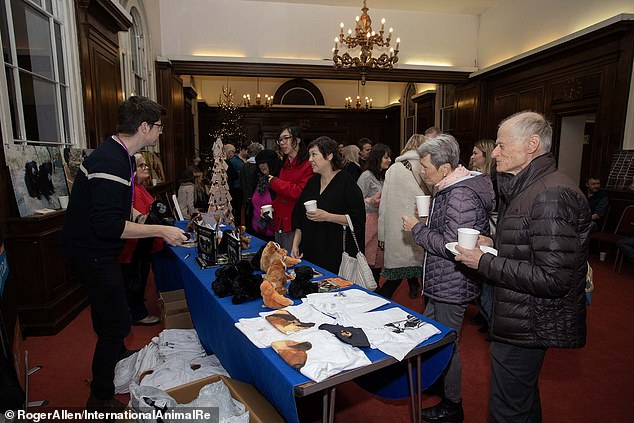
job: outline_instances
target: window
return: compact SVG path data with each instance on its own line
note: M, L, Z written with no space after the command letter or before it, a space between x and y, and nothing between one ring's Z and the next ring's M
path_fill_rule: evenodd
M404 121L404 133L403 146L414 133L415 131L416 114L416 110L415 105L412 99L416 94L416 87L414 83L408 83L405 88L404 97L404 115L403 113Z
M315 106L324 105L324 101L323 96L318 87L311 82L297 77L296 79L290 80L281 85L277 90L274 96L273 104L290 105Z
M441 128L440 128L442 132L451 133L453 130L454 121L453 123L454 110L455 90L455 85L444 84L440 86L441 97L440 112L441 124Z
M134 94L146 96L147 94L147 77L146 66L145 41L140 16L136 8L131 8L131 13L133 24L130 30L130 36L131 48L130 55L134 80Z
M0 36L4 70L0 75L0 117L5 122L11 122L2 126L4 142L16 142L49 145L71 144L73 131L69 108L71 104L71 87L69 73L68 57L72 54L77 54L76 42L68 42L71 36L69 27L75 26L70 20L74 12L72 0L9 0L0 4Z

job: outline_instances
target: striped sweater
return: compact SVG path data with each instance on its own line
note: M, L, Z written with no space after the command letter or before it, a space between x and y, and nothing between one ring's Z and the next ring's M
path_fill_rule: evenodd
M117 257L122 249L125 241L121 239L126 220L130 220L131 208L131 169L135 169L133 157L128 156L127 151L117 142L109 137L84 160L75 178L66 213L62 237L63 253L68 256L92 258L101 257Z

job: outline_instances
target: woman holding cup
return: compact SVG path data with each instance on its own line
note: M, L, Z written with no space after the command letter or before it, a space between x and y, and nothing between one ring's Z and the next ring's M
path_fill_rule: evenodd
M419 280L422 274L421 267L424 251L413 240L411 236L402 232L402 215L414 215L415 206L413 201L414 197L427 195L428 201L431 187L424 183L420 172L421 168L419 155L415 150L428 139L422 134L414 134L410 138L393 165L386 171L379 209L378 232L378 245L384 249L384 267L381 275L387 280L375 292L390 300L403 279L407 279L409 287L409 298L416 298L419 294L420 289ZM419 212L423 209L418 207Z
M274 150L261 150L255 157L257 168L255 179L254 190L249 196L254 210L260 210L260 213L252 213L251 224L255 235L260 238L266 241L270 241L274 239L275 229L275 224L273 217L272 202L276 197L276 193L271 190L269 184L269 177L279 176L281 166L281 162L277 154Z
M360 248L364 247L365 210L362 192L355 182L346 172L342 172L343 161L337 150L337 143L328 137L322 136L309 143L309 161L315 175L309 180L301 194L293 211L293 225L295 232L291 253L294 258L303 258L333 273L338 273L341 262L342 249L343 225L347 225L346 214L350 216ZM346 250L352 256L356 256L357 252L350 230L346 230Z
M436 138L430 139L418 148L423 181L434 186L435 192L428 219L422 221L412 216L403 216L403 229L412 232L414 241L426 250L423 266L423 280L424 294L427 298L424 315L460 332L467 305L480 295L480 282L467 267L455 262L453 254L445 246L449 243L458 241L458 228L470 228L487 235L489 230L489 216L494 204L494 192L489 176L470 171L459 165L459 147L454 137L447 134L440 134ZM433 421L462 421L463 415L461 400L461 365L457 340L451 360L443 379L444 385L443 399L438 405L422 410L422 419Z

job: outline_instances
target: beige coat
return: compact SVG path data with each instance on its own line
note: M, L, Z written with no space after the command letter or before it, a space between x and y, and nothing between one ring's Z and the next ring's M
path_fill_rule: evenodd
M404 232L402 228L402 215L415 216L415 196L425 194L418 184L410 170L401 163L405 160L409 161L412 166L413 171L420 175L420 167L419 156L415 150L411 150L396 159L394 164L387 170L384 183L379 211L378 240L385 243L384 265L386 269L394 269L422 265L424 250L414 242L411 232Z

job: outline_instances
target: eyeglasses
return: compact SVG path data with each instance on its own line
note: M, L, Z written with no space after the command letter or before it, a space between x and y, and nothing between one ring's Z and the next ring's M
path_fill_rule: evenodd
M155 126L159 128L159 133L163 133L164 127L165 129L166 124L160 123L149 123L150 126Z
M144 169L148 169L149 167L150 166L144 163L143 163L136 166L139 168Z
M293 137L289 135L285 136L284 136L277 139L276 142L279 145L283 144L281 143L286 143L290 141Z

